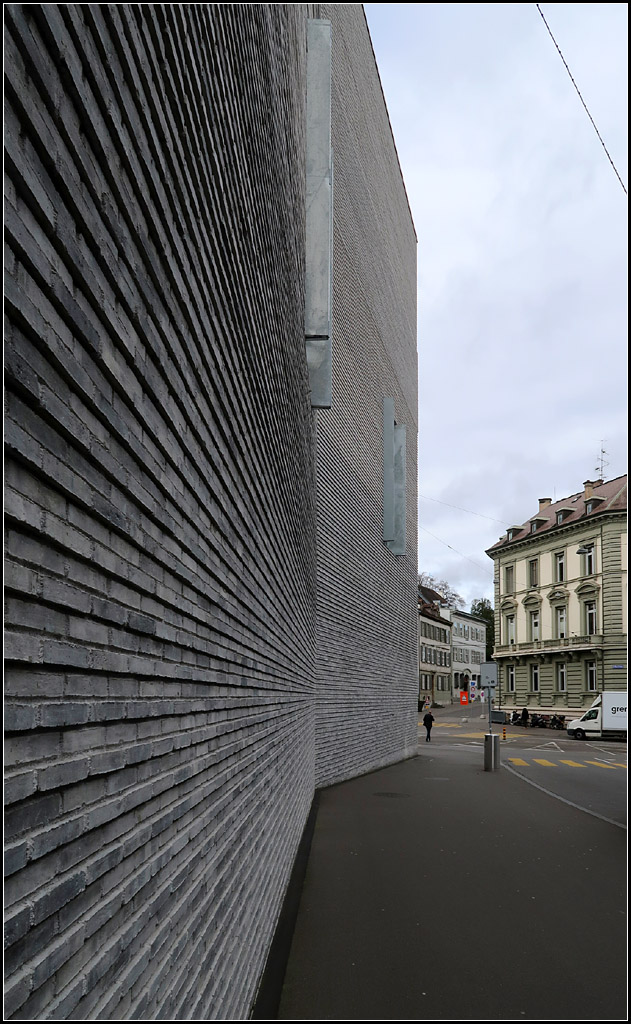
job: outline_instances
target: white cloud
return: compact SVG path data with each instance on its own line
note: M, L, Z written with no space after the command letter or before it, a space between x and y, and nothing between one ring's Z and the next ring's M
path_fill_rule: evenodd
M538 496L563 497L581 489L583 481L593 475L602 440L608 453L607 478L626 473L627 200L534 4L366 4L366 12L419 240L419 493L508 522L522 522L536 509ZM627 181L627 4L545 4L542 9L620 174ZM419 510L419 566L450 582L464 597L491 596L492 563L483 552L502 533L502 525L422 499Z

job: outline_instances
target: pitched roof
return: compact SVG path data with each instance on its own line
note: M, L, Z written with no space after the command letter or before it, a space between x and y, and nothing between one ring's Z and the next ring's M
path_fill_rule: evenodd
M435 590L423 584L419 583L418 590L421 597L426 603L433 604L445 604L445 598Z
M451 621L442 617L438 609L433 605L420 600L418 601L418 611L420 615L440 624L450 627L452 626Z
M486 550L487 554L532 536L531 523L537 520L536 536L557 528L561 528L561 524L557 524L557 513L563 512L562 527L611 512L627 512L627 476L623 475L607 482L599 481L586 481L590 488L545 506L536 511L525 523L511 527L512 537L508 540L509 532L501 537L496 543ZM592 511L588 513L587 509L589 501L595 501Z

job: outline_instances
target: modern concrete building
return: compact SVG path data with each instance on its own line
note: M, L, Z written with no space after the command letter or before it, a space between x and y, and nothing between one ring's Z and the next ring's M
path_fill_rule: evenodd
M627 689L627 584L626 580L627 480L625 476L609 481L585 481L583 490L559 501L539 499L539 509L524 523L515 525L486 552L495 564L495 659L499 666L500 700L506 708L554 709L560 713L573 713L589 706L600 691Z
M416 751L418 680L416 509L417 366L416 351L416 239L363 9L359 4L148 5L15 4L5 7L6 629L5 1015L7 1019L249 1019L316 788L403 759Z

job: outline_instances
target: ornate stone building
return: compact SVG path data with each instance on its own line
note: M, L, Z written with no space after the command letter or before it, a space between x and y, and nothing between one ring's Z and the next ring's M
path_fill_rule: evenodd
M495 620L496 642L494 658L499 664L500 699L504 707L552 708L561 713L578 711L589 706L600 691L627 689L627 576L626 572L627 534L627 477L623 476L609 481L585 481L584 490L561 500L539 499L539 509L524 523L513 526L487 552L495 567Z

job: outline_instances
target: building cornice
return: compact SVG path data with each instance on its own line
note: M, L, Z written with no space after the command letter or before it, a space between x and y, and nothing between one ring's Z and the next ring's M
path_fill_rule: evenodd
M602 635L572 637L565 639L558 639L526 642L522 643L499 645L493 650L493 659L517 659L534 656L541 658L563 654L570 657L576 654L593 652L596 657L602 651L604 644Z
M498 560L505 552L515 553L530 548L542 548L548 540L553 544L563 537L568 537L584 532L586 527L596 524L601 525L608 520L616 521L622 519L626 521L627 517L627 508L623 509L615 509L597 510L571 523L555 525L541 532L529 533L517 540L511 541L499 541L484 552L494 561Z

